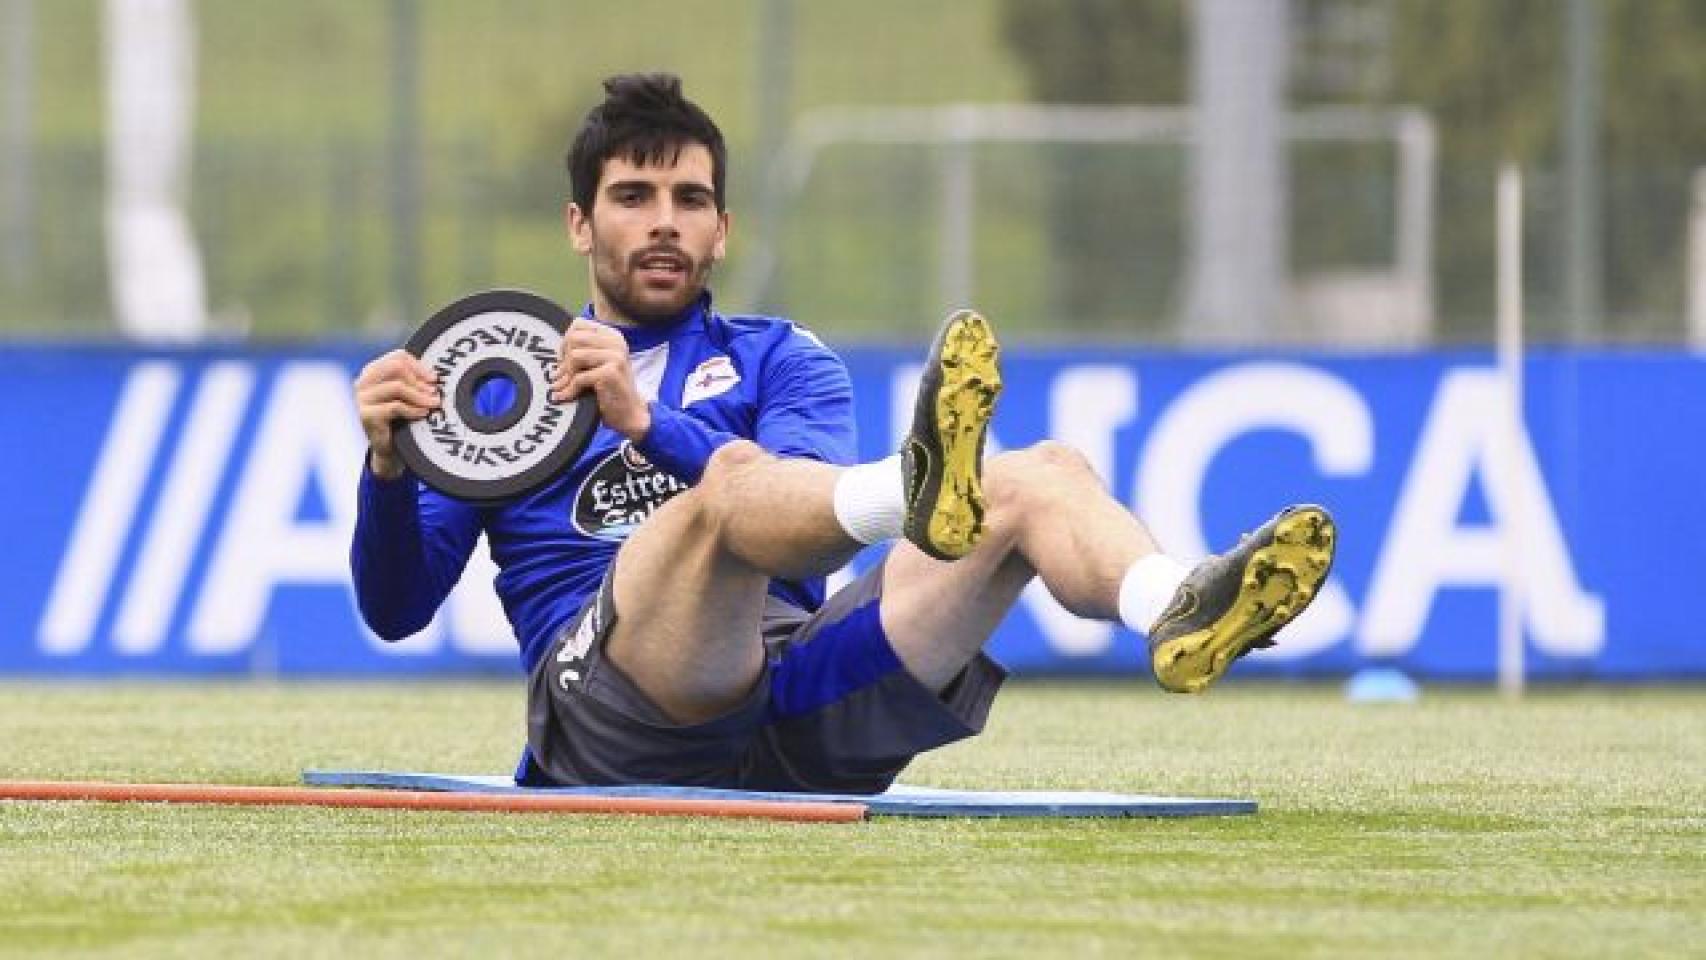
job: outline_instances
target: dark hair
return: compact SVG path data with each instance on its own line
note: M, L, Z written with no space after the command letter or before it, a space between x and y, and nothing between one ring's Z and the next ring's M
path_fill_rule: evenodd
M607 159L623 154L638 167L675 163L683 146L693 142L704 145L711 152L714 202L719 212L725 208L726 147L720 130L705 111L684 97L680 77L669 73L622 74L607 78L603 84L607 98L588 113L566 156L573 201L590 216L598 185Z

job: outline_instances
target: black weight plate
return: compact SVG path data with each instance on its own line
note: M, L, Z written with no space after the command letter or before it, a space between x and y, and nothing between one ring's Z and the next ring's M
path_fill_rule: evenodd
M464 297L438 310L403 346L438 374L442 405L425 419L397 422L397 450L408 468L430 486L457 499L488 502L521 496L551 481L580 457L598 425L597 406L590 394L567 406L550 401L550 378L556 367L560 342L572 318L565 310L548 299L521 290L492 290ZM476 395L491 380L509 381L514 399L505 410L483 411L475 408Z

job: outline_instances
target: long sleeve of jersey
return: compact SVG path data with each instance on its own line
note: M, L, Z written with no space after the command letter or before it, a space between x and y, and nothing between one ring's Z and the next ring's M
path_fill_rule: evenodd
M359 607L368 626L385 639L400 639L424 628L458 581L479 538L484 534L500 572L493 584L520 643L524 666L533 665L553 634L597 588L629 530L670 497L698 482L716 448L743 437L780 456L850 464L856 455L852 383L843 362L807 332L777 317L720 317L698 305L674 327L624 331L636 362L636 382L651 398L652 427L628 458L628 442L607 427L600 427L581 456L558 477L528 495L479 507L438 493L411 477L387 481L362 471L351 561ZM807 610L822 603L823 580L773 582L776 595Z
M411 474L392 480L380 479L364 464L359 487L357 521L351 549L351 567L361 614L371 630L386 641L400 640L424 628L457 581L481 532L478 515L474 507L425 489Z
M809 337L796 333L788 342L793 348L765 360L769 366L764 372L753 441L766 450L782 457L807 458L835 464L852 464L856 455L852 386L846 368L838 358ZM655 402L650 405L652 425L638 450L664 470L690 484L696 484L714 450L738 437L703 423L690 414Z

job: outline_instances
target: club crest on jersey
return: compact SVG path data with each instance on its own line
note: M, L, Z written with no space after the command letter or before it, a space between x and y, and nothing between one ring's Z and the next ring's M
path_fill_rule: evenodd
M628 442L623 442L589 472L577 491L573 501L572 521L575 528L584 535L592 538L615 541L623 540L661 505L688 488L686 484L658 468Z
M726 392L742 380L729 357L718 354L703 361L687 376L683 387L682 408L699 401L714 397Z

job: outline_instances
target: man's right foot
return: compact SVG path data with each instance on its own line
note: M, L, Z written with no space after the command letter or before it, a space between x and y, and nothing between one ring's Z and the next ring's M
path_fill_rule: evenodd
M1002 386L998 363L999 347L990 324L974 311L960 310L948 318L934 341L919 385L913 423L901 453L906 501L905 536L928 555L945 561L969 554L984 532L985 501L981 485L982 456L988 425Z
M1337 531L1326 509L1314 505L1289 507L1224 554L1209 557L1190 571L1167 610L1150 630L1149 643L1153 673L1162 688L1179 693L1198 693L1218 679L1234 661L1254 648L1273 646L1272 635L1298 616L1313 599L1332 565Z

